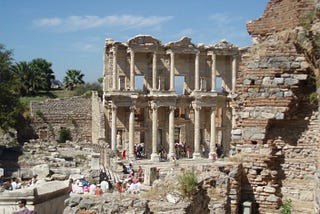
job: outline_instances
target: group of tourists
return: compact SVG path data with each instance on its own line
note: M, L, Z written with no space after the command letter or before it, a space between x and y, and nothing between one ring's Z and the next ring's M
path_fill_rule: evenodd
M84 194L89 194L93 195L100 196L105 193L110 191L111 189L111 184L107 176L103 177L101 181L100 179L100 182L88 182L83 175L79 178L81 179L70 179L71 188L70 191L71 193Z
M122 166L123 170L122 171L123 175L123 179L117 182L116 185L117 188L120 193L122 192L131 193L135 194L140 193L141 187L142 181L143 183L144 175L143 170L141 166L140 167L139 165L137 170L134 169L133 164L134 163L130 162L128 167L123 164Z
M22 181L21 179L16 177L8 178L5 179L3 176L0 176L0 192L11 191L27 187L33 186L37 183L38 179L38 175L34 174L31 179L26 181Z
M135 144L134 147L134 154L136 159L141 159L145 158L145 153L144 144L142 143L138 143L140 144ZM123 148L121 156L122 160L126 160L128 158L127 154L127 150Z
M182 142L176 142L175 145L175 159L186 158L192 158L192 152L191 147L186 145L186 143ZM159 156L159 161L167 161L168 159L168 154L165 148L161 147L158 154ZM223 152L223 146L220 144L216 144L216 148L215 152L216 154L215 158L222 158L224 157ZM201 144L200 147L201 151L201 156L203 157L207 157L208 153L208 150L205 144Z

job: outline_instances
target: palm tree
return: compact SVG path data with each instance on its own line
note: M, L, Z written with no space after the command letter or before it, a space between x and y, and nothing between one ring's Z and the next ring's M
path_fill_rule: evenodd
M30 94L32 90L32 86L34 85L34 77L31 69L29 63L25 61L21 61L13 65L11 69L13 74L13 79L17 82L16 87L16 88L22 96L23 95L28 95Z
M37 78L35 78L35 85L34 89L37 90L42 90L49 91L51 88L51 83L55 78L54 74L53 76L53 71L51 67L52 65L52 63L46 61L46 60L39 58L37 59L35 59L30 62L30 66L33 73Z
M39 58L40 59L35 59L30 62L23 61L19 62L12 66L12 70L14 77L18 83L18 91L20 91L21 95L26 95L35 94L39 93L40 90L44 90L49 91L51 87L51 81L55 78L52 71L51 66L52 64L43 59Z
M80 70L76 70L72 69L73 70L67 70L66 75L63 81L66 89L73 90L76 86L86 83L83 80L84 74L82 74Z

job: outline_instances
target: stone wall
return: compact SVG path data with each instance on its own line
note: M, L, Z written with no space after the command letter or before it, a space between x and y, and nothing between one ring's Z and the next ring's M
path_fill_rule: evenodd
M91 141L92 133L91 134L92 126L92 109L91 99L80 97L73 97L68 99L50 99L43 102L31 102L30 107L31 115L33 119L32 124L34 128L36 133L41 140L57 140L59 137L59 131L63 128L68 128L71 132L73 141Z
M106 136L105 135L105 125L104 108L102 104L101 100L98 96L98 93L96 92L92 92L92 142L95 143L99 143L100 141L104 141Z
M5 192L0 193L0 213L5 214L10 214L19 209L16 202L21 199L27 199L27 207L28 209L37 211L40 214L42 213L51 214L63 213L64 207L64 200L68 197L69 183L68 181L63 182L56 181L40 184L34 187L30 187L23 189Z
M313 9L314 0L295 1L287 0L270 0L263 16L258 20L248 23L247 27L250 34L260 39L242 55L242 62L239 69L236 92L233 96L232 106L235 110L235 119L236 124L232 132L232 143L231 154L242 159L245 172L247 173L243 180L242 193L243 201L252 201L254 205L253 209L255 213L278 212L283 200L292 199L295 212L313 213L313 190L315 183L314 174L316 170L318 133L319 127L315 125L317 118L313 113L316 108L310 103L308 98L315 90L315 84L312 70L307 57L297 46L297 40L298 30L292 29L301 23L302 17Z
M263 36L291 28L292 29L300 24L310 11L310 10L314 8L314 4L315 0L305 0L301 1L293 0L270 0L267 5L264 12L263 16L256 20L250 21L247 25L247 29L249 33L254 36Z

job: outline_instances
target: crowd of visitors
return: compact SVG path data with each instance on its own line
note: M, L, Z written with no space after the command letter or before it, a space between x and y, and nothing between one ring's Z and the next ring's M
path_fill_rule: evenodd
M93 195L100 196L104 193L111 191L111 183L106 175L104 177L100 176L102 177L99 182L90 182L86 180L85 176L82 175L79 179L70 179L70 191L71 193L84 194L89 194ZM105 173L100 173L100 175L103 175Z
M121 193L123 192L132 193L139 193L140 191L141 183L143 182L144 174L142 167L140 166L135 170L133 166L133 162L130 162L128 167L122 163L122 171L120 177L118 181L113 181L107 174L104 169L100 171L100 182L90 182L86 180L84 176L82 176L78 179L70 179L70 192L80 194L89 194L99 196L103 195L104 193L111 192L115 190Z
M15 177L9 178L5 178L2 176L0 176L0 192L8 191L12 191L18 189L24 188L32 186L36 184L38 180L38 177L35 173L35 175L33 175L32 179L25 181L23 181L19 178Z
M161 147L158 154L159 156L159 161L166 161L169 159L168 158L172 159L173 158L177 160L177 159L184 158L192 158L192 151L191 147L186 145L186 143L182 142L176 142L175 145L175 157L169 157L166 155L168 154L165 148ZM224 157L223 150L223 146L220 144L216 144L215 153L215 158L222 158ZM208 156L208 149L206 145L205 144L201 144L200 147L201 156L205 158L206 157Z

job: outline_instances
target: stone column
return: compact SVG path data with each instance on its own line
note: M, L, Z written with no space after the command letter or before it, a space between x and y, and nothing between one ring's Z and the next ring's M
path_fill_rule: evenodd
M236 84L237 72L237 57L235 54L232 59L232 93L235 93Z
M195 91L199 91L200 76L199 75L199 60L200 52L198 52L196 53L195 62Z
M174 52L171 51L170 54L170 60L171 58L170 63L171 67L170 68L170 89L168 90L172 91L175 91L175 77L174 79L175 75L175 56Z
M195 119L194 124L194 148L193 159L199 159L201 157L200 150L200 113L201 107L194 104L193 108L194 108Z
M130 60L131 58L130 63L130 90L133 91L135 90L135 53L131 48L130 51Z
M216 156L216 140L215 142L216 136L216 111L215 113L216 109L215 108L211 108L211 113L210 118L211 122L210 137L210 146L209 159L212 159L213 154L214 155Z
M216 54L212 54L212 68L211 66L212 72L212 81L211 85L212 83L211 91L214 92L216 91Z
M134 131L135 133L134 126L134 115L135 107L133 106L130 107L129 124L129 148L128 155L129 159L133 159L135 158L134 149Z
M157 152L157 146L158 128L158 106L154 103L153 102L151 107L152 109L152 149L151 160L153 161L157 161L159 160L159 156Z
M170 106L169 109L170 110L169 117L169 152L168 156L170 160L172 156L175 156L175 150L174 133L174 127L175 129L174 122L174 114L175 108L174 106Z
M153 61L152 72L152 89L155 90L157 89L157 54L155 51L153 54L153 59L152 63Z
M112 84L112 88L113 90L117 90L118 88L118 83L117 78L118 80L117 75L118 77L117 70L117 49L118 48L114 47L113 52L113 69Z
M111 149L114 151L116 151L117 147L116 142L117 129L116 129L117 113L117 108L113 103L111 109L112 113L111 130Z

